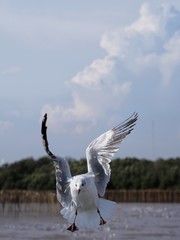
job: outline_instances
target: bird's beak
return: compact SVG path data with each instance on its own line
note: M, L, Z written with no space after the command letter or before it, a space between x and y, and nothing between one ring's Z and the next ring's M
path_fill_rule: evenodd
M78 189L78 195L80 193L81 189Z

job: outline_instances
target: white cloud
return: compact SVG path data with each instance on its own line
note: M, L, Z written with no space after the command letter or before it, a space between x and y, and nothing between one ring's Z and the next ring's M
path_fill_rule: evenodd
M163 77L163 81L165 85L168 85L172 79L173 77L173 73L176 68L180 66L180 32L177 32L165 45L164 47L166 51L160 57L160 70L162 73Z
M8 75L15 74L21 72L22 69L20 67L16 66L11 66L0 70L0 75Z
M173 73L180 63L180 28L177 22L180 18L180 12L172 6L168 4L161 5L160 7L155 9L151 8L149 4L143 4L140 10L139 17L129 25L107 33L103 34L100 45L107 53L104 57L95 59L87 66L73 77L68 83L73 89L72 107L67 107L58 106L54 107L49 105L48 109L52 117L52 123L56 119L63 122L62 125L70 121L74 123L74 128L81 133L80 123L87 122L95 123L104 118L110 118L110 114L119 110L123 102L125 101L132 91L136 81L146 81L146 79L156 82L160 81L164 85L170 84L173 80ZM158 72L161 76L155 76L153 72ZM152 78L147 78L147 76L152 76Z
M172 6L168 4L163 4L160 8L153 10L151 9L149 4L144 4L140 10L140 17L134 22L129 26L127 26L123 29L119 29L112 33L104 35L104 37L101 42L101 46L106 49L112 55L116 56L118 60L116 61L121 61L125 64L129 71L136 72L140 71L145 69L146 71L153 68L159 71L162 75L162 83L165 85L169 84L172 80L174 70L175 70L180 63L180 27L178 23L180 20L180 12Z
M101 87L104 78L106 78L110 74L113 68L114 63L113 60L107 57L106 57L102 59L97 59L95 60L88 66L82 71L77 74L77 75L73 77L71 81L74 83L86 88L96 89L97 88Z
M131 31L139 33L143 35L156 34L158 35L161 34L160 21L161 19L158 13L158 15L152 13L150 7L151 6L147 3L146 3L144 4L143 4L140 10L140 16L138 20L137 20L128 27L127 26L126 31Z
M9 129L13 126L13 123L9 121L6 121L0 120L0 133L5 131Z
M74 133L75 132L81 133L84 130L82 126L80 130L79 124L80 122L83 126L83 123L89 123L89 125L95 124L94 123L94 113L90 105L89 105L81 99L80 98L76 93L74 96L73 102L73 106L65 108L65 107L59 105L53 106L49 104L45 105L41 111L41 118L42 120L42 116L46 113L48 114L48 124L53 131L53 129L55 130L59 129L61 131L65 132L70 130ZM69 125L74 126L70 129L69 130Z
M111 32L104 33L101 40L100 45L101 47L107 51L108 55L113 56L121 56L123 59L124 53L125 55L126 50L128 47L128 42L126 38L125 33L123 29L118 29L118 30Z

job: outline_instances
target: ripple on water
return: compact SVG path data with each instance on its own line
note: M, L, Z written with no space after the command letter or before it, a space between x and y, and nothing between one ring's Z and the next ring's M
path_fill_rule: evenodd
M59 215L58 211L53 212L46 211L34 212L26 212L26 211L14 214L12 211L3 215L0 211L0 240L37 240L42 240L60 240L73 239L84 240L88 239L95 240L117 239L128 240L180 240L180 204L122 204L118 204L117 210L111 221L107 224L91 230L87 229L83 229L72 233L66 230L68 225L64 219Z

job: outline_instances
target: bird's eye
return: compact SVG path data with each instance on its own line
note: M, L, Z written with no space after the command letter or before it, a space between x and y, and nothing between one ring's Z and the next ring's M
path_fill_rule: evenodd
M82 186L85 186L87 184L84 182L83 181Z
M77 187L77 184L74 185Z

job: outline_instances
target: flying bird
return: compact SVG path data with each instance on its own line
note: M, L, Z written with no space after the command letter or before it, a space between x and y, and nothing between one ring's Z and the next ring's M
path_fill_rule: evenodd
M47 128L46 124L47 120L47 112L43 118L41 130L42 137L45 150L52 160L53 160L56 174L56 192L58 200L62 206L62 210L60 211L64 218L71 224L66 230L73 232L81 228L93 228L106 223L106 222L111 216L116 206L115 202L103 198L108 181L109 183L111 171L109 163L114 155L119 149L119 145L122 141L133 129L136 123L138 117L138 113L133 113L130 117L120 124L101 135L90 143L86 150L87 166L88 171L87 173L74 176L71 175L70 168L67 160L64 158L56 156L50 151L47 138Z

